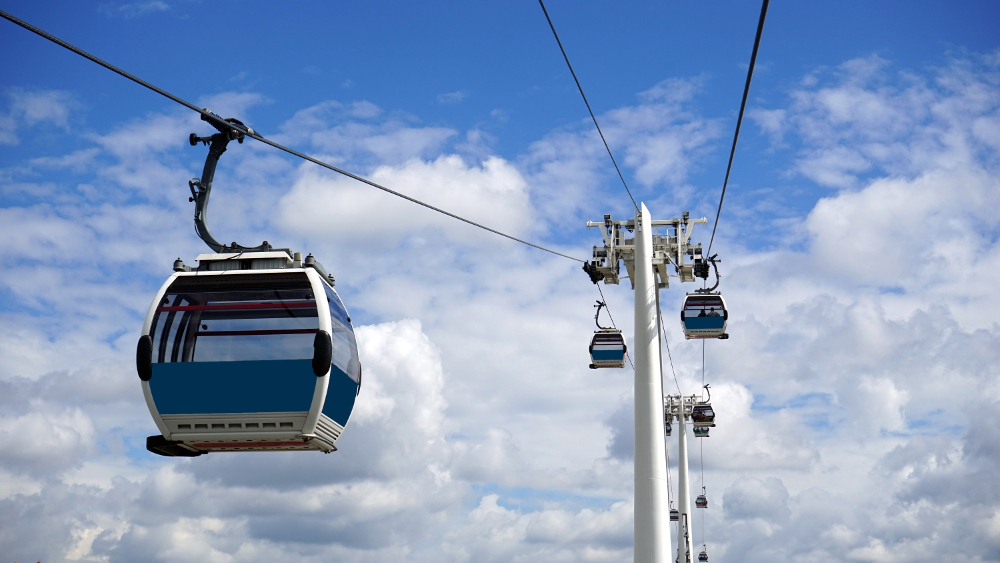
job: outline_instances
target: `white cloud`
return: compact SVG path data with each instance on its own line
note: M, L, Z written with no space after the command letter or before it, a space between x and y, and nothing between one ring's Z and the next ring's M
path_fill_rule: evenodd
M438 103L446 105L452 105L457 104L464 100L467 95L465 91L455 91L457 92L444 93L437 96Z
M349 162L354 166L385 165L397 165L411 159L436 155L446 141L457 133L453 129L438 127L414 127L416 119L408 115L394 115L383 118L383 109L367 101L357 101L347 105L336 101L327 101L299 111L281 126L281 134L268 136L277 142L292 146L306 140L330 163L340 165Z
M356 244L364 240L366 245L395 246L403 238L418 233L428 238L433 245L439 244L438 236L445 235L452 241L483 240L486 236L480 230L375 189L351 179L322 172L311 166L303 166L292 190L280 201L278 220L285 228L300 233L333 238L340 244ZM439 157L432 161L412 160L398 167L382 166L368 176L372 181L471 220L492 226L514 235L523 234L531 229L534 217L528 196L526 182L514 167L499 157L492 157L470 168L457 155ZM357 216L367 218L362 228L356 220Z
M99 7L100 11L109 16L120 16L128 19L147 14L170 10L170 6L165 2L161 0L141 0L141 1L122 4L116 7L112 4L105 4Z
M62 467L76 463L87 454L87 450L93 448L94 428L89 418L77 408L64 413L47 409L36 403L28 405L31 411L18 416L0 416L0 449L4 452L5 464L8 468L37 469L47 469L51 467Z
M956 170L973 165L977 161L975 143L990 142L991 136L983 131L985 124L994 119L1000 103L1000 94L990 85L996 78L997 66L987 61L952 60L949 66L936 69L930 79L905 70L893 76L888 62L876 56L851 60L817 75L790 93L791 107L776 110L751 109L749 115L778 144L793 130L803 144L795 171L819 184L839 188L855 188L865 172L876 171L893 176L911 176L936 169Z
M10 100L7 111L0 115L0 144L15 145L19 143L17 132L22 126L33 127L43 123L47 123L64 130L69 130L70 113L79 107L77 103L68 92L51 90L39 90L31 91L19 88L8 89L7 95Z
M721 135L720 121L704 118L686 107L702 87L703 78L688 80L669 79L638 95L638 104L618 108L597 116L602 131L634 196L655 207L657 202L667 202L671 205L688 205L694 190L687 182L690 174L707 154L710 143ZM537 205L548 221L565 229L601 217L584 216L584 211L592 213L595 201L602 201L604 210L610 206L615 214L634 214L631 204L623 195L624 190L592 121L587 118L572 128L559 129L534 142L520 163L537 199Z

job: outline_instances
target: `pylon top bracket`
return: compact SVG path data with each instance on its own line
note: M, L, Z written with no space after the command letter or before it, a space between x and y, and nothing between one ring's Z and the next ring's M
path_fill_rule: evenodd
M681 218L649 221L655 231L652 235L652 263L657 279L657 288L668 288L670 275L683 282L692 282L696 280L694 266L703 262L702 245L689 242L695 224L707 224L707 218L692 219L686 210ZM620 264L624 262L628 279L633 280L635 268L635 240L636 218L623 221L612 220L611 214L605 214L603 222L587 221L587 228L600 228L604 241L603 246L593 246L593 258L584 268L595 282L602 280L607 284L620 284ZM657 227L665 228L663 234L656 234ZM671 265L674 273L667 271Z

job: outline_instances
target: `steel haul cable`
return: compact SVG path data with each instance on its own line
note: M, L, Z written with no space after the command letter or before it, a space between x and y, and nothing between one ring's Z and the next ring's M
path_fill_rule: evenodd
M713 227L712 235L706 256L710 256L725 194L731 170L745 108L763 29L769 0L763 0L754 44L739 113L723 186L718 207L717 214Z
M703 494L705 491L704 463L703 454L703 447L704 443L703 439L700 443L700 452L701 474L701 480ZM702 514L702 528L701 526L703 544L705 544L705 512L703 509ZM707 511L707 505L706 508Z
M230 124L233 128L246 136L303 159L411 202L492 233L537 249L578 262L585 261L538 245L507 234L421 201L357 175L341 169L262 137L251 129ZM0 16L93 62L110 70L206 117L218 119L204 109L196 106L123 70L36 27L0 9Z
M681 393L673 362L668 340L666 335L665 328L659 320L662 316L659 303L658 294L657 292L657 310L659 329L665 343L671 370L679 396Z
M625 180L607 142L585 95L581 85L570 63L570 62L542 0L539 0L540 5L571 73L590 115L619 176L637 212L638 208L637 204L629 189Z

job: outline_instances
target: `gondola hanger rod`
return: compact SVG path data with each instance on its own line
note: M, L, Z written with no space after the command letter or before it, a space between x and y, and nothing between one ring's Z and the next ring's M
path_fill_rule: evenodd
M363 177L344 170L269 140L263 137L250 128L233 125L233 129L248 137L315 164L406 200L434 211L508 239L558 256L579 262L585 261L541 246L510 235L465 218L374 182ZM91 61L198 113L207 119L219 119L206 109L198 107L99 58L0 9L0 16Z

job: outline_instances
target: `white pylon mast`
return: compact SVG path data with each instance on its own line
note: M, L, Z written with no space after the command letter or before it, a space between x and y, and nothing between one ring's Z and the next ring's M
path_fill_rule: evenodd
M640 205L634 220L612 221L610 215L605 215L603 222L588 222L587 227L600 227L604 238L604 247L594 247L593 260L583 267L595 282L603 279L607 284L619 284L619 262L624 262L635 293L635 335L632 351L635 373L634 531L634 563L669 563L671 551L669 525L670 519L668 497L663 420L664 408L660 372L661 362L657 316L657 291L669 286L668 266L672 266L681 282L694 282L693 262L702 260L701 244L689 245L691 230L695 224L707 224L707 218L691 219L686 211L681 219L653 221L644 203ZM680 501L690 523L690 493L681 491ZM668 233L664 235L653 235L653 227L667 227ZM687 533L686 552L690 558L690 533ZM681 453L686 467L686 446ZM687 475L685 470L684 477L686 487Z
M668 560L670 551L669 508L662 420L662 384L660 374L659 330L656 307L657 280L654 276L651 257L653 253L652 232L648 211L643 203L635 222L638 227L635 232L632 276L635 293L635 330L633 353L635 371L634 472L634 545L636 562L656 562Z
M684 397L680 395L672 395L664 398L666 411L671 418L676 417L678 436L678 505L679 517L677 531L678 542L676 563L691 563L693 560L691 524L692 520L687 437L687 423L690 418L694 405L697 400L696 396Z

